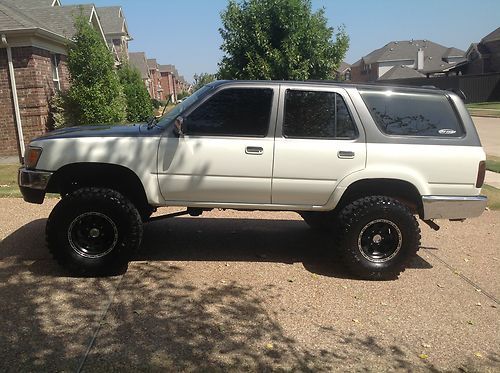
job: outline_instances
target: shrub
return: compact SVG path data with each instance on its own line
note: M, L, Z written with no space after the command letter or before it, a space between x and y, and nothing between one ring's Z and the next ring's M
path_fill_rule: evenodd
M89 23L84 17L80 16L75 20L76 33L74 37L74 42L70 47L68 57L68 67L70 74L71 86L67 95L67 103L71 108L75 124L79 125L84 124L112 123L123 122L126 117L126 102L122 87L114 68L114 59L101 36Z
M126 99L127 107L127 120L130 122L137 122L142 121L153 114L153 106L148 92L143 82L139 71L135 68L126 63L118 71L118 75L120 79Z

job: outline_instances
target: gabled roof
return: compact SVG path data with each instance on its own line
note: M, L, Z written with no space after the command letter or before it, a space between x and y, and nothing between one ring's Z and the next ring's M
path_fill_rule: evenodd
M336 71L340 73L344 73L347 70L351 68L351 65L343 61L342 61Z
M82 15L86 18L90 19L94 6L91 4L86 4L82 5L61 6L55 7L48 7L36 9L36 18L39 22L52 31L69 39L75 35L76 31L74 23L77 16Z
M34 9L43 7L60 6L61 4L59 0L6 0L11 3L16 7L20 9Z
M150 70L151 69L158 69L159 67L159 66L156 59L147 59L147 64Z
M148 79L149 77L149 68L147 62L146 56L144 52L130 52L129 55L129 61L130 65L138 69L141 75L142 80L143 79Z
M129 36L126 21L123 12L122 8L119 6L113 6L109 7L98 7L97 12L103 28L105 34L121 34L119 35Z
M500 27L498 28L487 35L481 40L482 43L486 43L500 40Z
M457 48L452 47L448 48L439 44L426 40L408 40L404 41L393 41L363 57L361 60L352 65L360 65L362 60L365 64L370 64L383 62L406 61L415 61L419 50L422 50L424 55L424 66L420 71L425 73L441 71L452 66L456 63L465 60L465 52ZM445 62L443 59L447 60L450 58L462 58L452 63Z
M425 77L425 75L420 73L412 68L407 67L403 65L399 65L401 66L395 66L393 67L378 79L379 80L405 79L412 78L416 78Z
M16 31L21 30L41 30L58 36L67 39L71 39L74 35L76 30L74 24L75 18L81 14L91 20L96 28L102 33L102 29L95 12L95 8L93 4L62 6L47 6L48 2L43 0L35 2L23 0L0 0L0 32ZM29 6L40 6L36 8L27 8ZM19 8L19 3L26 8Z

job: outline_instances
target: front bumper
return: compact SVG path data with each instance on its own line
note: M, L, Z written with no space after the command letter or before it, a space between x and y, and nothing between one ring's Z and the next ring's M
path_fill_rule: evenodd
M435 219L462 219L476 217L480 216L486 208L487 202L487 196L422 196L424 215L424 220Z
M44 198L46 193L46 189L51 176L52 176L52 172L32 170L29 170L23 167L19 169L18 176L18 184L21 192L25 201L27 202L39 204L43 203Z

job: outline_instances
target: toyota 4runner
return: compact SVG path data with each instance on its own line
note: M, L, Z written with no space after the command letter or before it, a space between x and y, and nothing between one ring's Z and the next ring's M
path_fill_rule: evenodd
M152 220L151 215L159 206L183 206L190 215L198 215L208 209L265 210L295 211L313 228L335 236L338 255L355 275L369 279L396 278L420 247L420 232L416 216L437 230L435 219L459 220L478 216L484 211L487 200L480 192L485 173L485 154L472 121L462 101L456 94L436 89L342 84L323 82L219 81L203 87L163 116L147 123L124 126L86 126L56 130L32 141L27 149L24 166L19 170L19 184L25 200L34 203L42 203L47 192L60 194L62 198L51 212L46 229L48 248L59 263L75 273L99 274L126 263L141 243L143 223Z

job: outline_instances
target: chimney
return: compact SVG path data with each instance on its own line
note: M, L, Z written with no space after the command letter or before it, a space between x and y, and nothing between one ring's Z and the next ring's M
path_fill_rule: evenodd
M417 54L417 70L422 70L424 67L424 52L422 48L419 48Z

